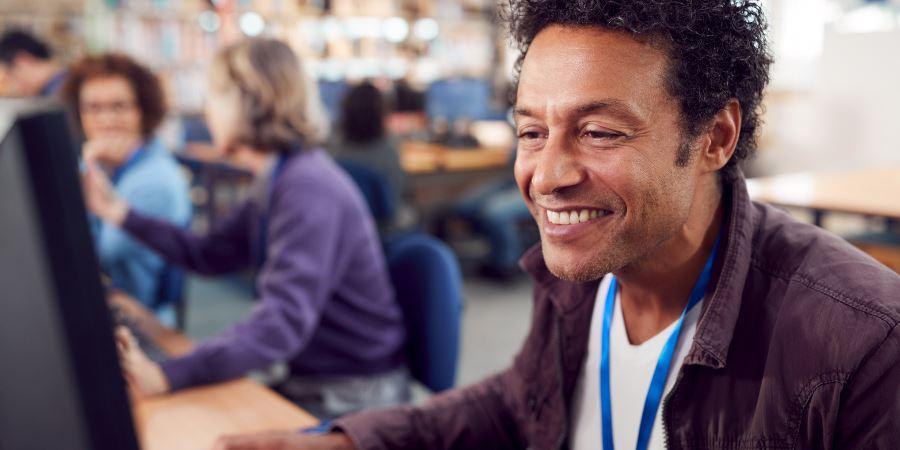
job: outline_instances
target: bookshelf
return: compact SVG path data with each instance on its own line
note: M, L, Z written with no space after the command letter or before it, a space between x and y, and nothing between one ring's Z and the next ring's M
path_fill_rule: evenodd
M29 29L48 40L65 63L86 53L116 51L127 53L153 69L163 79L174 113L197 114L203 107L206 70L211 56L222 46L252 32L285 39L304 60L308 69L315 78L332 80L374 78L405 79L422 88L437 79L455 76L470 76L492 79L502 57L497 54L501 37L492 22L493 2L486 0L61 0L51 2L36 2L32 0L6 0L0 10L0 30L15 27Z

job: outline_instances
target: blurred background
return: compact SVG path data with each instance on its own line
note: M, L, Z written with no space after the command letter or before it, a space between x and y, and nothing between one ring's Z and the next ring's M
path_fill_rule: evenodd
M316 81L324 108L335 125L341 120L341 104L350 87L367 80L383 94L387 107L386 130L398 149L402 174L397 201L373 210L384 236L415 228L436 235L448 243L463 266L465 299L459 383L474 381L508 364L527 330L531 304L530 283L515 264L524 249L538 241L537 231L512 181L514 137L508 116L513 64L517 56L497 22L497 2L487 0L4 0L0 9L0 30L25 29L46 40L63 65L87 54L109 51L124 52L151 68L163 81L170 109L160 135L190 178L194 216L191 226L200 231L246 195L249 175L216 160L203 119L207 67L213 54L224 45L247 36L270 36L284 39L303 59L307 70ZM762 0L769 17L771 47L776 59L765 103L766 113L757 157L744 168L749 178L801 173L805 175L900 166L900 0ZM191 276L184 289L188 334L197 339L208 337L243 315L253 306L252 275L222 280ZM896 241L896 213L860 213L836 207L825 217L821 208L778 200L798 217L852 238L875 235L889 250ZM896 178L869 195L879 205L899 201ZM793 178L781 183L793 195L809 195L810 180ZM15 87L0 72L0 96L16 96Z

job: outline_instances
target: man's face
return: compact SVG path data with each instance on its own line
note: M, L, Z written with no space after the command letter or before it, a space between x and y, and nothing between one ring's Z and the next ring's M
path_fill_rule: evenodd
M30 97L39 95L42 88L44 80L39 76L40 70L38 69L39 61L38 59L24 52L19 52L9 64L3 64L1 69L4 73L4 78L9 86L9 93L16 96Z
M623 34L592 28L551 26L539 33L530 46L521 71L516 104L516 125L519 142L515 171L517 183L539 227L544 258L549 270L560 278L576 281L591 281L650 255L656 248L679 233L688 218L698 174L693 160L685 167L675 166L676 154L683 142L678 103L666 91L668 60L665 52Z

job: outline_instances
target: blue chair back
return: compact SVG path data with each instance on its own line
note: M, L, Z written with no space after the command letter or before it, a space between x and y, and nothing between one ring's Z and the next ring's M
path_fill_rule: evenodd
M457 260L448 247L436 238L419 233L413 233L396 238L386 245L386 254L397 299L403 311L407 332L407 362L412 376L433 392L438 392L454 387L457 369L463 300L462 295L462 278Z
M385 178L370 168L354 162L343 160L336 161L342 168L354 181L363 195L375 220L379 222L388 221L392 219L396 212L395 197L394 199L393 190L386 178Z
M186 325L186 301L184 297L184 287L186 280L186 274L183 269L166 261L158 279L157 290L152 306L153 309L157 309L163 306L169 305L173 305L175 312L176 328L183 331ZM189 227L189 221L181 226L186 229Z
M167 264L163 269L159 279L157 294L152 306L155 310L166 305L173 305L175 312L176 328L184 331L186 323L186 304L183 293L186 276L185 272L181 269L173 265Z

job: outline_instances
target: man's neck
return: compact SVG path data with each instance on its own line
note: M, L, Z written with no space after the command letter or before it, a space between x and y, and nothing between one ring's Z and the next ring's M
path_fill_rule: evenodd
M54 61L47 61L35 67L35 78L43 90L51 81L61 70L61 66Z
M677 320L688 302L692 289L699 278L714 246L722 223L724 207L721 188L716 187L695 200L688 219L678 234L663 243L650 254L616 272L624 320L630 342L635 345L640 344L653 337Z

